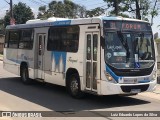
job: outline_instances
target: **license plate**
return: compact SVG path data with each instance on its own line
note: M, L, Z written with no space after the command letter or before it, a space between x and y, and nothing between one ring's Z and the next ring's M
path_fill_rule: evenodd
M124 78L124 83L127 84L134 84L138 82L138 80L136 79L127 79L125 80Z
M131 93L140 93L141 91L141 89L131 89Z

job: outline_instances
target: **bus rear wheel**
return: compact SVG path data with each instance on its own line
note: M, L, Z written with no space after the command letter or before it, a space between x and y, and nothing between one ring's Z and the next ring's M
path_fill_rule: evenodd
M68 83L68 90L70 95L74 98L80 98L84 97L84 94L81 90L80 86L80 82L79 75L78 74L74 74L70 75Z
M23 67L22 65L21 72L21 79L24 84L30 84L31 83L31 79L29 77L28 68L25 64Z

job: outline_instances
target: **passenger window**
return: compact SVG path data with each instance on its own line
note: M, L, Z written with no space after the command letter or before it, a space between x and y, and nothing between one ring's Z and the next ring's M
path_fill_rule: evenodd
M93 60L97 61L97 53L98 47L97 49L98 45L98 36L99 35L95 34L93 36Z
M14 31L10 31L9 34L9 42L8 40L9 43L8 47L11 48L18 48L19 35L19 31L17 30L12 30Z
M70 26L66 27L51 27L49 31L48 43L47 48L50 51L54 50L57 51L74 52L77 52L78 51L79 35L79 27L77 26Z
M86 48L87 56L87 60L91 60L91 34L88 34L87 37L87 50Z
M7 48L8 46L9 35L9 31L6 31L5 35L5 39L4 48Z
M21 38L19 42L19 48L24 49L32 49L33 47L33 30L31 29L25 29L21 31Z
M40 34L38 41L39 39L39 46L38 44L39 48L39 55L42 55L42 36Z

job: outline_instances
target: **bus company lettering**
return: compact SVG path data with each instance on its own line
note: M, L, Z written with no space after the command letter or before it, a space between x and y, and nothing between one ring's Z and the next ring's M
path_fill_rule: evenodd
M59 21L53 22L53 26L66 25L70 25L71 23L71 21L69 20L65 20L67 21Z
M70 57L68 61L73 63L79 61L77 59L75 60Z
M113 46L115 45L108 46L107 44L107 49L110 50L114 51L117 50L121 50L122 48L122 46Z
M19 55L17 57L18 61L19 60L32 61L33 61L33 58L28 57L30 56L26 56L23 54Z

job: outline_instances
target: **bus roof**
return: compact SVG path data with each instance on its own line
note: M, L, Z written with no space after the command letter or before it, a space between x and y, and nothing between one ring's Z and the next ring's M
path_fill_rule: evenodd
M86 24L101 23L102 20L119 20L140 22L144 22L149 23L146 21L136 19L126 18L119 16L98 16L100 17L86 18L71 19L63 18L56 18L54 17L46 19L48 20L44 20L36 19L27 21L26 24L9 25L5 28L8 29L14 29L25 28L23 29L28 28L42 27L57 26L67 26L71 25Z

